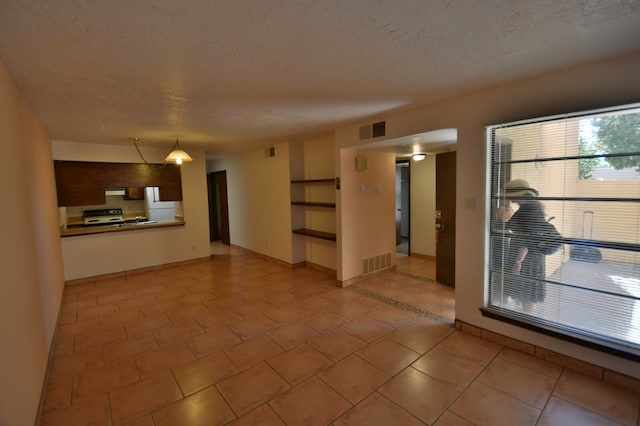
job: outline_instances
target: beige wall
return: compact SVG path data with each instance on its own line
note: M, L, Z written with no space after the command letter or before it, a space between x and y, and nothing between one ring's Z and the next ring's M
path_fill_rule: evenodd
M3 183L4 206L0 222L2 238L1 243L0 269L3 273L0 297L0 339L2 346L0 353L0 425L30 425L35 421L48 359L49 350L56 324L63 286L61 252L59 244L56 198L50 140L45 130L26 104L14 82L0 62L0 134L5 160L0 170L0 179Z
M183 148L192 156L194 161L182 164L182 178L183 206L185 225L178 227L143 229L132 231L61 238L61 243L63 254L65 279L70 280L201 258L208 257L210 253L207 191L204 152L183 144ZM143 162L133 145L103 145L57 141L53 141L53 159L58 160L120 162ZM170 142L166 149L141 147L141 152L149 163L161 163L171 147Z
M380 117L388 122L386 140L443 128L458 128L457 167L456 317L461 320L495 332L519 339L636 377L640 377L636 363L481 316L479 309L483 305L486 258L485 253L487 227L485 221L488 206L487 201L485 125L636 102L640 101L640 86L637 81L640 70L640 54L607 62L572 69L456 98L427 107L389 117ZM359 140L359 125L336 130L336 149L363 145ZM343 261L348 260L343 269L353 269L352 261L343 256Z
M229 155L210 161L207 172L226 170L229 210L230 240L232 244L292 264L292 244L289 147L287 143L274 144L275 157L267 157L263 148L240 154Z
M391 254L391 264L396 265L395 182L395 154L376 151L342 149L340 153L340 168L341 188L338 192L338 218L337 222L339 250L338 267L338 280L347 281L363 275L363 260L377 256ZM363 156L367 158L368 168L364 171L357 171L355 167L355 156Z
M207 172L226 170L229 208L230 242L234 245L292 264L306 261L328 269L336 270L336 242L291 234L292 228L307 227L326 232L335 232L335 210L324 208L306 208L299 206L291 206L292 199L330 202L335 199L334 185L317 185L291 184L291 179L324 179L334 177L333 136L328 136L296 142L275 144L275 157L267 157L263 148L240 154L223 155L208 161Z

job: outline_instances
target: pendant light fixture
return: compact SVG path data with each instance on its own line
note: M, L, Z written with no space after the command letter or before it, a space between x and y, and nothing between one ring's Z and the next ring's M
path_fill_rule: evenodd
M179 145L179 141L177 138L176 141L171 152L167 156L165 159L165 162L174 162L178 165L184 163L182 162L187 162L192 161L192 158L184 151L180 149Z

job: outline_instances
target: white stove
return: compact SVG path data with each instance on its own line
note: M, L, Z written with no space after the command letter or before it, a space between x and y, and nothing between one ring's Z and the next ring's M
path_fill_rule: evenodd
M84 222L84 226L94 226L114 224L122 224L126 222L123 217L123 213L121 208L111 208L109 209L85 210L83 213Z

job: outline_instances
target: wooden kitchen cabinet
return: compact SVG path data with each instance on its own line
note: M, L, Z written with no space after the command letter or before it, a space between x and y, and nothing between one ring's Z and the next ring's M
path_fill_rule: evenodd
M58 206L73 206L98 205L106 203L105 192L106 188L138 188L142 198L144 192L143 188L149 186L159 186L160 201L182 201L180 166L172 164L116 163L67 161L55 160L54 165L58 202Z
M126 189L125 187L125 192L124 199L127 200L143 200L144 198L144 187L127 187Z

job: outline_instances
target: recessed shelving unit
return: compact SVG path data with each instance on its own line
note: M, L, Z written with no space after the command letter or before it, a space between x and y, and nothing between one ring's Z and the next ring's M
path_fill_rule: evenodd
M332 184L334 183L334 179L330 178L326 179L310 179L292 180L291 183L295 183L316 184Z
M332 241L336 241L336 234L307 228L292 229L292 233ZM292 201L291 205L306 207L313 207L320 208L335 209L336 205L336 202L328 202L308 201ZM306 184L333 185L335 181L331 178L326 179L308 179L292 180L291 184Z
M298 229L294 229L292 232L296 234L313 237L332 241L336 241L336 234L313 230L305 228Z
M299 201L295 201L290 203L293 205L296 205L314 207L318 207L333 208L337 207L335 203L321 202L311 202Z

